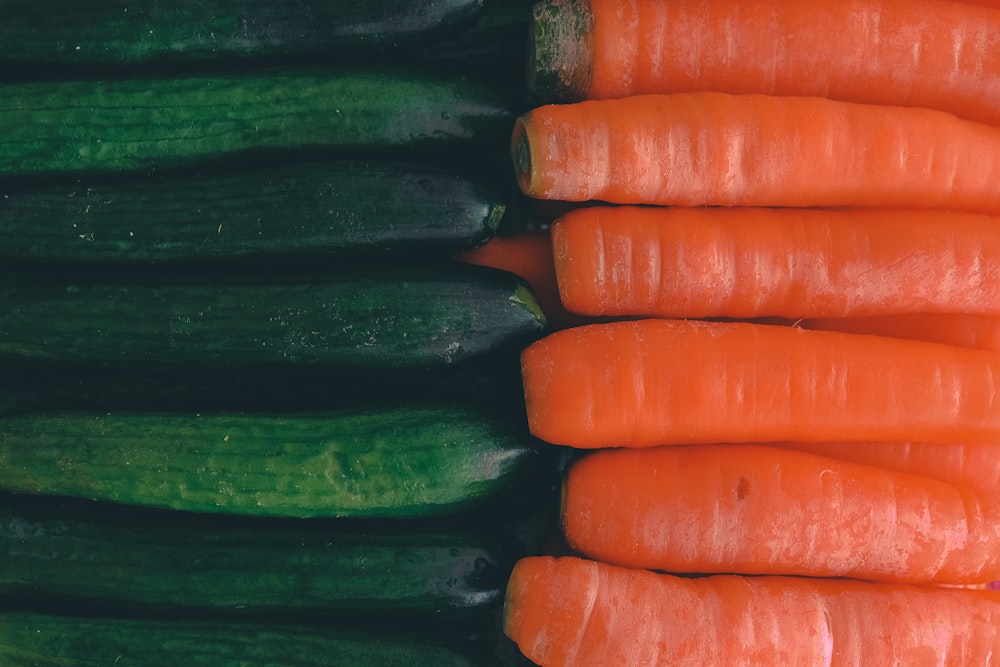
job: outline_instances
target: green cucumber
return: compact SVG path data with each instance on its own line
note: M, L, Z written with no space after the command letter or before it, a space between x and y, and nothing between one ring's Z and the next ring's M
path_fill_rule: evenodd
M13 82L0 85L0 176L141 171L185 166L204 161L245 161L252 157L273 159L277 154L341 155L354 151L376 152L427 149L486 144L507 145L514 115L509 93L476 79L401 67L353 65L337 67L263 70L255 72L190 74L181 77L149 76L120 79Z
M32 503L23 497L7 497L0 505L0 593L9 596L45 596L65 606L78 602L81 607L100 603L144 611L262 615L299 613L350 618L389 616L457 618L485 613L499 606L510 570L523 550L512 536L481 528L412 521L390 523L245 519L174 512L128 511L104 504Z
M391 50L430 43L464 29L480 15L482 0L301 0L285 3L257 0L132 0L115 4L101 0L5 0L0 7L0 62L9 65L144 65L164 63L299 56L319 57L335 53L353 55Z
M67 185L53 184L13 187L0 185L0 259L68 262L169 262L244 258L256 260L309 256L334 259L369 258L376 255L448 255L480 245L493 235L505 210L498 194L482 180L460 175L454 170L420 163L370 160L333 160L163 178L119 179Z
M197 667L469 667L478 664L472 653L453 640L385 631L366 631L326 625L317 627L270 622L242 623L220 621L105 617L81 617L20 611L0 612L0 663L7 667Z
M523 426L468 405L428 405L390 405L315 413L29 413L7 416L0 423L0 489L14 493L84 498L130 505L199 512L261 516L310 517L427 517L451 514L485 503L531 473L540 459Z
M301 278L269 281L202 280L91 282L68 283L58 280L13 281L0 288L0 361L28 360L155 369L229 367L292 368L317 366L362 372L442 369L522 346L544 332L544 318L527 286L511 274L457 263L370 271L355 270L305 280Z

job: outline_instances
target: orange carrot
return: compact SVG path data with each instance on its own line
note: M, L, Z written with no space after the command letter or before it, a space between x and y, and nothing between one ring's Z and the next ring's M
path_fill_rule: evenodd
M718 442L856 441L1000 442L1000 355L925 342L739 322L714 322L652 319L594 324L554 332L523 350L521 362L528 421L532 433L548 443L584 448Z
M590 316L629 316L685 318L832 317L920 312L981 313L1000 316L1000 218L978 214L937 211L730 208L594 207L569 212L553 223L552 236L560 296L568 310Z
M458 255L457 260L507 271L521 278L529 284L545 316L550 329L558 329L586 322L586 317L570 313L565 309L559 297L552 254L552 244L549 230L518 231L508 236L495 236L483 245Z
M736 667L898 665L909 667L965 667L988 664L1000 651L1000 596L994 591L790 577L747 577L728 575L688 578L614 566L578 558L533 556L518 561L510 578L504 608L504 631L526 657L542 667L605 667L613 665Z
M824 97L863 103L934 108L985 123L1000 122L1000 14L974 4L923 0L775 0L763 4L732 0L544 0L534 8L528 84L545 101L616 98L642 94L705 91Z
M994 498L1000 493L1000 442L954 443L895 442L881 443L859 442L838 442L808 443L798 442L794 443L773 443L772 446L792 449L866 465L926 476L943 481L961 488L968 488Z
M599 450L575 461L566 474L561 517L567 543L580 554L613 564L680 573L733 573L838 577L915 583L984 584L1000 578L1000 506L974 491L931 478L787 449L757 445L714 445Z
M965 314L937 314L915 313L911 314L843 318L811 318L802 320L796 324L805 328L887 336L908 339L929 341L996 352L1000 352L1000 318L987 315Z
M511 152L519 188L531 197L571 201L597 200L621 204L765 206L824 206L934 208L987 212L1000 210L996 185L1000 180L1000 129L928 109L865 105L808 97L780 97L702 92L643 96L537 107L516 120L511 139Z

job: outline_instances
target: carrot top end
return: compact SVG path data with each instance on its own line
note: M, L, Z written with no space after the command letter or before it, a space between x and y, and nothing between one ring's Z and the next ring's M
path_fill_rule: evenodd
M585 98L590 85L591 71L591 39L593 18L589 2L568 0L543 0L535 5L528 41L527 66L526 76L528 89L543 102L554 101L577 101Z
M522 193L531 196L535 196L533 181L531 150L531 143L528 130L528 118L522 116L515 123L512 134L510 152L517 183Z

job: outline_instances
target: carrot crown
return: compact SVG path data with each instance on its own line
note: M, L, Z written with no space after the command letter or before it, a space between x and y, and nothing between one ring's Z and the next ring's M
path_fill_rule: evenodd
M572 101L583 99L590 85L593 18L589 2L568 0L543 0L534 5L531 30L529 34L527 65L527 83L529 90L543 100L559 100Z

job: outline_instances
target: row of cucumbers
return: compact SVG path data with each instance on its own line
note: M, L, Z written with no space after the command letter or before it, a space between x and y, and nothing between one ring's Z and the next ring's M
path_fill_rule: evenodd
M113 5L92 0L44 4L15 0L0 8L0 381L0 663L7 665L474 665L519 662L497 627L509 571L543 533L554 488L553 463L526 431L516 359L522 347L545 333L545 319L528 285L508 273L457 262L453 257L516 225L505 152L514 118L524 105L519 78L531 3L470 0L301 1L285 7L254 0L143 0Z

